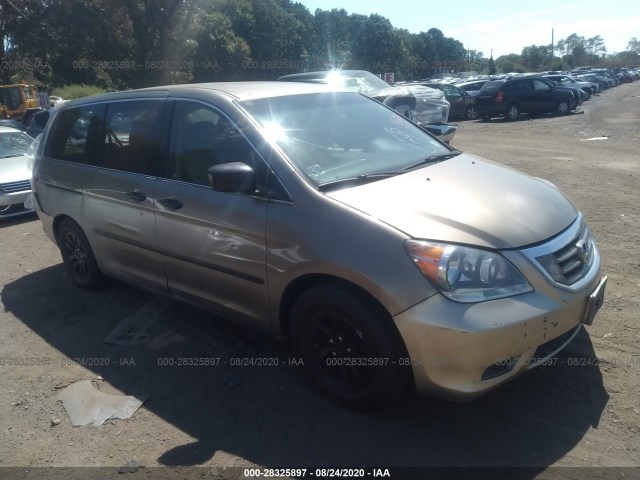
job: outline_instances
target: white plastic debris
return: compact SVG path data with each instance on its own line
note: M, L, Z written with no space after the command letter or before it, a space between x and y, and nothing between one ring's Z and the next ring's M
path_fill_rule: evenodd
M94 426L100 426L108 419L129 419L148 397L141 399L130 396L105 394L95 389L90 380L83 380L69 385L57 395L57 399L61 400L73 426L80 426L90 424Z

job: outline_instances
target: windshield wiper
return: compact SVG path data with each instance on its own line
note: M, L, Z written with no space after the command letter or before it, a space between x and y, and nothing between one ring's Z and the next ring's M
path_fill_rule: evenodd
M332 190L347 185L356 186L395 176L405 173L404 171L393 171L391 172L378 172L360 175L327 182L319 185L318 188L322 191Z
M410 170L422 165L436 163L452 158L461 154L463 152L458 150L453 151L446 154L434 155L415 163L403 168L403 172L404 171Z

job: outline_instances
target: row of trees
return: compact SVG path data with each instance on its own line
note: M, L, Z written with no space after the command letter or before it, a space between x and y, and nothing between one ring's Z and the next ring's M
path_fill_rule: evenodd
M302 4L288 0L4 0L0 8L0 82L24 80L46 85L81 83L97 85L107 88L127 88L169 83L248 79L273 79L288 73L329 68L353 68L369 70L376 73L395 72L397 78L416 79L453 71L507 71L530 70L618 60L637 64L638 49L629 51L629 57L605 58L604 41L599 37L585 39L574 34L559 42L557 48L560 57L551 55L550 45L525 47L521 55L508 55L494 60L485 58L481 52L466 49L462 43L446 36L435 27L416 34L393 27L389 20L379 15L348 14L344 9L318 10L312 13Z
M630 65L636 65L640 63L640 42L635 38L630 39L626 51L608 55L603 38L598 35L587 39L574 33L558 41L556 45L529 46L524 48L520 55L512 54L499 57L495 60L496 68L503 72L515 72L571 69L578 66L587 65L607 67Z

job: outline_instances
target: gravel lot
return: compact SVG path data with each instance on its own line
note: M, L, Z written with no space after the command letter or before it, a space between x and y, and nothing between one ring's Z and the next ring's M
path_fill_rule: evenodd
M453 146L554 182L583 210L601 251L609 280L605 303L591 327L587 327L558 358L555 365L542 367L471 403L454 404L417 396L391 409L367 415L346 411L317 393L300 366L288 365L289 348L185 305L162 300L146 292L115 283L98 292L85 292L76 288L64 274L58 249L45 236L36 217L0 223L0 281L2 307L0 320L0 477L40 478L37 470L23 476L2 467L110 467L109 473L126 464L145 467L164 466L178 477L178 465L208 467L197 478L215 478L220 467L369 466L467 466L532 467L524 476L530 478L547 475L612 478L608 469L560 469L548 467L639 467L640 400L640 81L603 92L582 106L583 113L562 117L544 116L516 121L462 122ZM88 378L100 392L150 396L130 420L110 420L100 427L73 427L56 395L61 387ZM113 346L102 342L120 321L134 314L156 318L152 333L167 338L164 345ZM239 357L278 358L278 367L222 366L161 366L170 359L212 357L228 360ZM52 416L62 421L53 426Z

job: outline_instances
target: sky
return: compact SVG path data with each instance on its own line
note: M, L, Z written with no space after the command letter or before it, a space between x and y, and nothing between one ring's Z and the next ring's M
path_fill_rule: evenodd
M348 13L370 14L377 13L389 19L394 27L406 29L415 34L433 27L440 29L446 36L461 41L467 49L481 51L488 59L492 54L494 58L511 53L520 53L524 47L532 45L550 45L553 28L555 42L574 33L587 38L599 35L603 38L608 53L624 51L631 36L640 39L640 0L539 0L533 1L511 0L344 0L297 0L314 13L317 8L327 10L344 8Z

